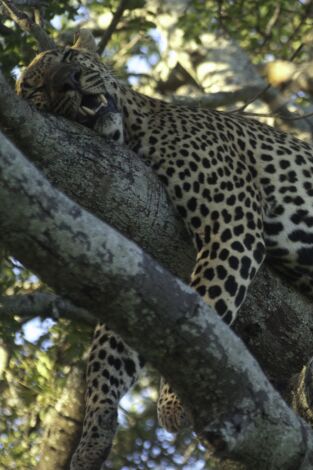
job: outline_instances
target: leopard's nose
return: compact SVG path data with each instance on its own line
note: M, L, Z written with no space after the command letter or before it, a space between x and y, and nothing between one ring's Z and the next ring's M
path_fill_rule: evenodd
M63 80L63 84L60 83L61 87L63 91L74 90L79 90L80 88L80 77L81 73L80 70L69 70L68 73L64 74Z

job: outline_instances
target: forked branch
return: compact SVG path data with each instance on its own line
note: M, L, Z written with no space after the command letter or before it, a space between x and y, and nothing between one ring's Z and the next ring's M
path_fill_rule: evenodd
M49 36L42 28L42 27L32 20L32 18L24 12L18 9L14 3L10 0L1 0L1 3L5 12L9 18L13 20L19 27L23 31L29 33L33 35L37 41L41 50L42 51L55 48L56 46L53 40Z

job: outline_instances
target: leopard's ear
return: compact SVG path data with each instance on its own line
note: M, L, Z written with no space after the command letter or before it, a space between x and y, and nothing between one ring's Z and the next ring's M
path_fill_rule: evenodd
M85 49L89 51L90 52L96 53L97 48L95 40L93 35L90 30L86 29L82 29L76 33L74 39L74 45L71 47L78 49Z

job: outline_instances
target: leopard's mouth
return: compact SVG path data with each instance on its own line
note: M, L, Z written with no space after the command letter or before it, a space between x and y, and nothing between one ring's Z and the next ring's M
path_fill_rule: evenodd
M81 123L89 127L93 127L97 119L105 113L109 112L110 108L110 101L106 98L104 94L90 95L92 94L83 94L80 105L78 109L77 116L77 120Z

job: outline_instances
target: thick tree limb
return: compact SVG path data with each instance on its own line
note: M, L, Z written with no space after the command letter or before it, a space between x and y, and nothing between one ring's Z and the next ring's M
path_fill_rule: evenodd
M43 116L25 102L21 101L9 87L0 73L0 126L29 155L34 163L50 178L53 183L97 216L104 219L127 236L136 241L147 251L176 274L188 279L196 256L183 223L168 200L162 184L146 165L131 152L125 148L107 145L103 139L85 127L70 123L62 118L49 115Z
M224 456L230 456L256 469L310 469L313 462L313 435L308 426L293 414L265 378L261 370L239 339L203 302L195 292L157 264L137 246L81 208L51 186L5 137L0 138L0 240L18 258L62 295L66 292L71 300L96 314L100 320L104 320L127 340L130 345L146 356L173 385L193 414L195 430L205 439L211 441ZM185 366L177 368L177 362Z
M188 280L194 261L195 254L182 222L168 202L163 186L147 167L131 152L126 149L107 145L103 140L87 129L71 123L59 117L43 116L16 97L0 75L0 124L56 186L98 217L104 220L141 245L144 249L176 275ZM289 289L263 265L254 285L251 289L237 321L238 331L267 372L270 377L282 386L292 374L297 373L313 354L312 334L313 324L311 303L297 293Z

